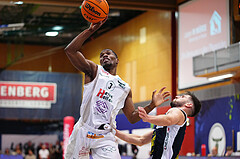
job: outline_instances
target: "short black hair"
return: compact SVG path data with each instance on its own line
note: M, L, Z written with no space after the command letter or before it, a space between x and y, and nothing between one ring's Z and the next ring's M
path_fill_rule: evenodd
M111 49L105 49L101 51L101 53L106 50L109 50L113 52L117 59L118 59L118 57L116 53Z
M186 95L190 95L192 99L194 106L194 110L193 115L192 113L190 117L194 117L195 116L200 112L201 108L201 103L197 97L192 93L188 91L187 90Z

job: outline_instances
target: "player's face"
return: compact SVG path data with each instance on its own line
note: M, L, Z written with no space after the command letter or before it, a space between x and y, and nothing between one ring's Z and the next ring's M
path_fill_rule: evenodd
M117 67L116 66L118 62L118 60L115 55L111 50L107 49L103 51L100 53L100 64L107 70L113 67Z
M189 95L184 95L180 96L176 96L174 100L173 98L173 101L170 103L171 107L180 107L185 104L191 101L191 96Z

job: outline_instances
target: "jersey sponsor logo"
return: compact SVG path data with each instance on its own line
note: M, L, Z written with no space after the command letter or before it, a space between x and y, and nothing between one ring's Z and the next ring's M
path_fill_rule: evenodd
M167 148L169 137L170 128L167 128L166 136L164 142L164 150L168 149Z
M111 146L108 146L104 147L101 149L105 152L115 152L116 150L116 148Z
M79 159L84 156L88 156L89 154L89 149L83 146L81 150L79 152L78 157Z
M112 101L113 96L108 92L103 89L100 88L99 92L98 92L97 96L109 102L113 102Z
M119 86L123 89L125 89L126 86L127 85L119 80L118 81Z
M89 131L86 137L88 138L95 139L99 139L105 137L101 134L95 134Z
M104 114L102 113L106 113L108 110L109 109L107 105L104 101L99 100L96 102L96 106L95 107L98 112Z

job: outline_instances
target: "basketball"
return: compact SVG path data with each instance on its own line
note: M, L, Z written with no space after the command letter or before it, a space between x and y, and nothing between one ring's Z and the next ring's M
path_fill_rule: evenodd
M107 16L109 12L109 6L106 0L84 0L81 6L81 11L82 15L85 19L91 23L96 23L105 19Z

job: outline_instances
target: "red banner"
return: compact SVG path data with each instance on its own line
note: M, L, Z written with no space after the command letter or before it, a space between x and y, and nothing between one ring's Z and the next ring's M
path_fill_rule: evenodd
M12 107L17 108L15 107L22 108L45 108L49 109L51 107L51 103L56 103L56 99L57 87L56 83L49 83L33 82L35 83L29 82L13 82L3 81L5 82L0 82L0 107Z

